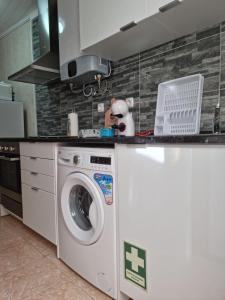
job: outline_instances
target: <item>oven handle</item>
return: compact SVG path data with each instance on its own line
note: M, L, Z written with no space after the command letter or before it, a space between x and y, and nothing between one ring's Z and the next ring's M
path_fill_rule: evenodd
M4 156L0 156L0 160L9 161L11 162L20 161L20 158L19 157L15 158L9 158Z

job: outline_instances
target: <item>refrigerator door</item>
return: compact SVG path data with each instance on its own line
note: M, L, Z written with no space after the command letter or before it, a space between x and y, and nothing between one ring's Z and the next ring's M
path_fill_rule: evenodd
M21 138L24 137L24 118L23 107L23 103L19 102L4 101L0 101L0 138L13 138L17 137Z

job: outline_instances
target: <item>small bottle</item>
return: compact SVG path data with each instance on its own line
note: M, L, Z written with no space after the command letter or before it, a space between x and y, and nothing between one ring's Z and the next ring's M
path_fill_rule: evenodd
M220 106L219 102L216 106L214 114L214 133L219 133L221 132L220 123Z

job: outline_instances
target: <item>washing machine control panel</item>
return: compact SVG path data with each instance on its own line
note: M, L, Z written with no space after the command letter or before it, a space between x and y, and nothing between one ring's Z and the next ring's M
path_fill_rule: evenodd
M112 171L112 167L113 163L112 156L110 155L104 154L106 155L100 155L93 154L89 155L89 160L88 158L90 168L97 171Z
M112 172L113 170L114 162L113 155L109 153L103 153L89 152L81 151L83 152L67 151L63 151L59 150L58 155L58 163L64 165L73 166L79 168L83 168L96 171L103 171Z
M105 165L111 165L111 157L105 157L95 156L91 156L90 159L90 163L94 164Z

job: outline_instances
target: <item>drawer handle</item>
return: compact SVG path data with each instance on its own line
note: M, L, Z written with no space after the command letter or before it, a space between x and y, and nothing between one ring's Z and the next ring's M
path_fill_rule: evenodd
M162 14L163 13L175 7L180 4L182 4L180 3L184 0L174 0L169 3L159 8L159 10Z
M31 160L37 160L37 158L35 157L30 157Z
M31 190L36 191L36 192L40 190L39 189L35 187L31 187Z
M35 176L39 174L36 172L30 172L30 174Z
M59 158L59 162L62 161L60 162L69 163L70 161L70 159L63 158Z
M137 23L133 21L129 23L124 26L121 27L120 30L122 32L126 31L138 25L137 24Z

